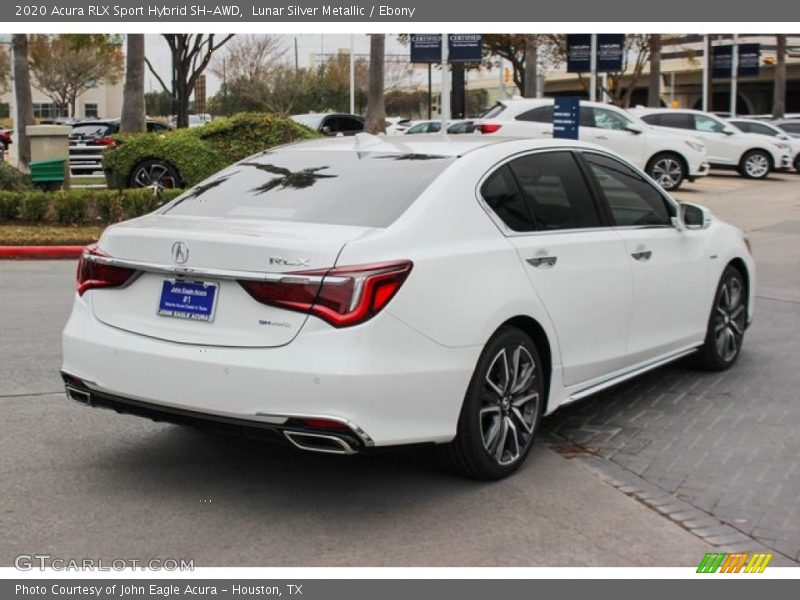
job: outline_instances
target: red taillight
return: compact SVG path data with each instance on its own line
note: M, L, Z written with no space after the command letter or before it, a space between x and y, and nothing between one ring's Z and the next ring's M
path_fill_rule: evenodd
M134 270L95 262L89 257L96 256L104 257L108 255L97 249L95 245L88 246L79 260L76 279L76 289L79 296L81 296L90 289L108 287L117 287L126 283L135 272Z
M100 137L102 138L97 138L95 141L95 145L102 146L109 146L114 144L114 139L111 137Z
M494 133L498 131L502 128L502 124L492 123L485 123L483 124L479 124L478 127L479 131L483 134L489 134Z
M301 424L312 429L336 430L340 431L349 430L349 427L344 423L330 419L316 418L301 418L303 419L298 419Z
M384 308L400 288L412 268L411 261L394 262L363 265L330 269L289 273L278 282L239 281L245 290L256 300L264 304L315 315L336 327L352 326L370 319Z

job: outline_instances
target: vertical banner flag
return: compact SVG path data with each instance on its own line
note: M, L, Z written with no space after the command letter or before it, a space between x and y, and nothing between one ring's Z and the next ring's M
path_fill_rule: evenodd
M572 97L563 96L554 98L553 115L553 137L556 138L577 140L579 136L580 110L580 101L578 97Z
M411 51L410 58L410 62L415 63L437 63L441 62L442 54L442 38L441 34L411 34L410 39L411 42L410 47Z
M715 78L730 78L732 75L732 62L733 55L732 50L732 46L727 45L725 46L716 46L712 47L711 57L712 59L712 76Z
M618 72L622 70L625 34L598 34L597 39L597 72Z
M758 76L760 67L760 44L756 43L738 44L738 64L737 73L739 77L743 77Z
M589 72L591 68L591 35L587 34L567 34L567 71L570 73L580 73Z

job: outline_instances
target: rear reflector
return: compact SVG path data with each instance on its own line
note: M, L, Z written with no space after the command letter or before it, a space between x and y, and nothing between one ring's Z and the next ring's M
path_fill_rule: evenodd
M502 124L492 123L486 123L484 124L479 124L478 127L479 131L483 134L489 134L494 133L498 131L502 128Z
M289 273L277 282L239 281L240 285L256 300L264 304L315 315L336 327L350 326L369 320L387 305L402 285L412 268L411 260L361 265L330 269Z
M347 425L341 422L329 419L315 418L304 418L298 420L301 424L312 429L335 430L344 431L350 429Z
M135 270L94 262L91 257L99 257L108 256L93 245L89 245L84 251L78 263L76 279L76 289L79 296L83 295L86 291L96 288L119 287L126 283L134 274Z

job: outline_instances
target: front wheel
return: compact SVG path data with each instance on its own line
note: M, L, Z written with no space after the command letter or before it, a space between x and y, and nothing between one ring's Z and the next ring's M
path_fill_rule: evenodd
M707 332L704 344L699 350L697 356L699 364L703 369L718 371L725 370L734 364L739 355L743 340L747 316L747 293L741 271L729 265L725 270L718 286L707 328Z
M682 160L677 155L670 153L662 153L651 158L646 167L646 173L662 187L665 191L671 191L679 188L686 176Z
M507 326L496 333L484 349L479 359L465 398L458 424L456 439L440 448L443 460L450 469L467 476L479 479L494 480L504 478L518 469L530 452L543 410L544 391L543 368L537 349L529 336L517 328Z
M140 188L151 187L159 189L165 188L170 189L180 187L180 182L178 172L171 164L164 161L151 159L141 162L133 169L129 178L129 187L136 188Z
M742 158L740 163L739 170L740 174L748 178L755 179L762 179L767 177L771 170L771 161L769 155L765 152L761 150L750 150Z

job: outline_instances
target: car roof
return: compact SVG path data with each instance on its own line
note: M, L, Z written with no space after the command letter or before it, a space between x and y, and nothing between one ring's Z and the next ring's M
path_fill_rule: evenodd
M458 157L482 149L503 144L516 144L515 152L540 149L561 148L586 148L604 150L600 146L572 140L547 138L543 139L490 135L482 136L436 134L413 136L377 136L369 134L356 134L358 135L309 140L283 146L281 150L302 151L337 151L370 152L382 154L413 154Z

